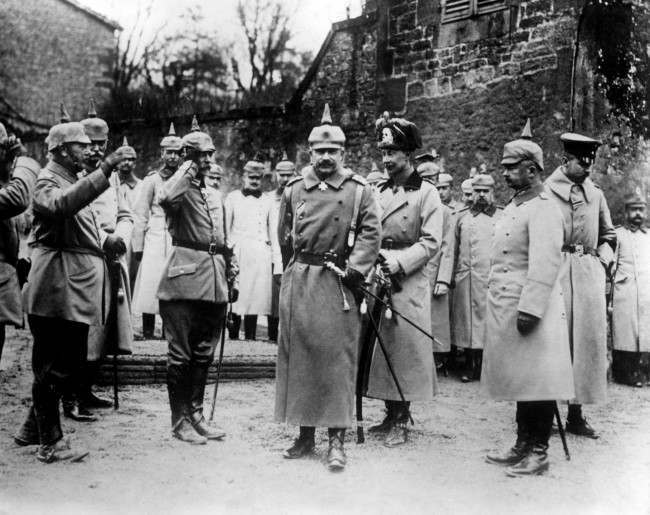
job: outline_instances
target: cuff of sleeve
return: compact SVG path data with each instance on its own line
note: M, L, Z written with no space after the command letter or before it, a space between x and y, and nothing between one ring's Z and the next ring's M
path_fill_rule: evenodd
M109 188L110 184L108 178L106 177L101 169L98 169L86 176L86 178L92 185L97 192L102 192Z
M530 280L529 279L522 290L517 310L540 318L544 315L553 287L554 286Z
M609 244L610 243L604 243L598 247L597 251L599 258L603 265L607 267L613 262L614 258L614 252Z

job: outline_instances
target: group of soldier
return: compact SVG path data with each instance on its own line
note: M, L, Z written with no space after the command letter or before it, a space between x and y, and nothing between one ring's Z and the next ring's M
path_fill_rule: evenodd
M487 462L506 466L508 476L537 475L548 470L548 444L558 400L569 401L566 429L579 436L598 437L583 415L581 404L603 402L607 384L607 299L611 299L615 378L639 386L650 382L648 295L641 287L649 276L650 242L645 226L646 200L638 190L626 198L626 225L614 230L603 192L588 178L600 141L575 133L562 134L563 163L543 182L544 155L527 126L521 137L503 146L502 175L514 194L506 207L495 205L495 180L485 169L462 183L463 203L452 200L452 176L442 173L435 154L416 154L423 142L415 123L385 114L375 123L383 170L370 173L367 180L344 166L346 137L333 122L328 107L308 138L311 164L299 171L285 156L276 166L277 189L262 193L265 164L251 159L243 168L243 188L224 196L219 189L223 171L212 159L216 150L211 137L194 122L185 137L176 136L173 125L160 143L162 165L141 180L133 174L137 153L127 142L108 155L108 126L91 107L88 118L72 123L65 112L47 136L48 162L43 169L26 155L20 141L0 130L2 168L0 256L0 324L22 325L25 312L33 338L32 406L14 439L19 445L38 445L36 456L40 461L81 460L88 454L62 437L58 400L63 399L64 415L80 420L95 420L90 408L111 406L90 391L103 356L130 352L132 313L143 313L143 336L152 337L156 313L161 316L168 347L167 381L173 437L195 445L222 439L226 433L207 422L202 410L208 371L228 319L231 338L237 338L243 317L245 338L256 339L257 315L268 315L269 338L278 342L274 419L300 427L298 437L283 457L297 459L314 452L316 427L328 428L327 467L337 471L346 467L345 432L359 416L360 395L385 401L386 419L369 429L392 448L407 443L412 401L431 401L438 390L437 372L450 366L456 348L466 349L462 381L481 379L482 389L494 400L516 401L517 442L506 451L487 454ZM29 207L31 223L26 256L18 256L20 224L16 216ZM605 295L607 278L613 283L609 297Z

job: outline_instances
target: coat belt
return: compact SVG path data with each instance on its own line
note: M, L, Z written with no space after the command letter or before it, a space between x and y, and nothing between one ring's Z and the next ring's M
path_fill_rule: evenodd
M382 240L381 245L381 249L392 250L398 250L405 249L411 247L414 243L408 242L395 241L389 238L387 238Z
M186 248L194 250L203 251L207 252L211 255L224 255L228 254L229 250L225 246L214 243L207 243L197 242L189 240L184 240L172 238L172 246Z
M564 252L572 253L576 254L580 256L586 254L598 257L597 251L594 249L583 245L575 244L564 244L561 250Z
M295 261L305 264L317 266L323 266L326 261L334 261L335 264L340 267L344 266L344 260L339 256L335 254L329 253L315 253L304 251L299 251L295 257Z

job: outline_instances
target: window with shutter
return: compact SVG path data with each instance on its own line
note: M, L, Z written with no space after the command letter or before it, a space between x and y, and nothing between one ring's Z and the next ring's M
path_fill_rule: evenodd
M492 12L503 9L507 7L506 0L476 0L476 13L480 15L481 14Z
M507 8L507 0L446 0L443 11L443 23L455 21L478 15L485 14L501 10Z

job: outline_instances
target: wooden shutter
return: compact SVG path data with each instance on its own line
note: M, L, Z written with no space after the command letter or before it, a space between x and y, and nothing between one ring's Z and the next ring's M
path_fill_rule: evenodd
M472 0L446 0L444 7L443 18L443 22L451 21L469 17L471 14L471 8Z
M477 4L477 9L476 14L482 14L492 12L506 8L507 4L506 0L476 0Z

